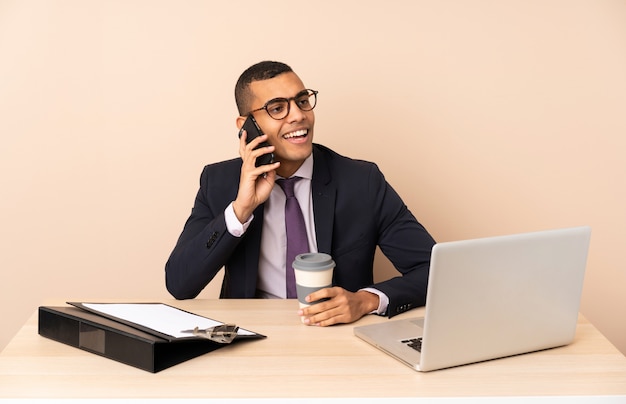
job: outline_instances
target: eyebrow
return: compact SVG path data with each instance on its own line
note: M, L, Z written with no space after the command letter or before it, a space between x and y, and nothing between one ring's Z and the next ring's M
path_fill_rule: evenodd
M266 105L270 103L270 102L277 101L289 100L293 98L296 98L307 93L308 93L308 89L303 89L294 96L292 97L277 97L269 100L263 105Z

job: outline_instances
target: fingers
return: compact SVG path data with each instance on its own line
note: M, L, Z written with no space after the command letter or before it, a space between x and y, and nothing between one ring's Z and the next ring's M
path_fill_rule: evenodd
M354 321L350 310L349 293L341 288L336 287L334 288L326 288L312 293L306 298L307 302L314 302L323 299L330 299L302 309L297 313L304 317L304 323L308 325L327 326L342 323L348 323Z
M314 326L319 326L324 327L344 323L350 323L343 317L345 317L343 313L335 309L327 310L319 314L312 316L308 317L304 316L304 324Z
M257 148L261 143L267 141L268 135L264 134L253 139L248 143L246 141L247 137L247 133L244 129L240 138L240 145L239 149L240 155L243 159L247 155L259 151L261 151L256 154L261 155L270 152L274 152L274 147L270 145L266 147Z
M259 147L260 144L267 141L268 137L266 134L253 139L250 143L246 143L247 133L244 129L240 140L239 154L243 161L244 167L245 170L255 177L262 176L265 178L267 174L279 167L279 162L275 162L271 164L256 167L256 162L257 158L265 154L274 153L275 147L268 144L267 146Z
M326 326L341 323L351 323L372 312L378 308L379 303L379 299L378 295L370 292L361 290L353 293L339 287L326 288L312 293L306 298L307 302L315 302L321 299L329 299L309 306L300 310L298 314L302 316L305 324L312 325Z
M313 292L307 296L306 296L305 300L309 303L315 302L319 300L332 298L338 294L340 292L339 291L335 289L341 289L339 288L324 288Z

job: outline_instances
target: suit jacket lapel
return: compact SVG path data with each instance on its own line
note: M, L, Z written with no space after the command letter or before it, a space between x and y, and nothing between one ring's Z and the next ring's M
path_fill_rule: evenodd
M314 217L318 251L331 254L332 240L332 233L334 222L334 209L336 194L336 185L332 180L330 173L327 156L314 145L313 154L314 162L312 180L312 193Z

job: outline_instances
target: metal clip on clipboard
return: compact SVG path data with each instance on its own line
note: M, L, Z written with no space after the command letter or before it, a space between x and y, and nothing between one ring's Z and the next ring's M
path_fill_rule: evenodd
M188 333L201 337L223 344L230 344L234 340L237 335L239 327L233 324L223 324L215 326L200 330L198 326L191 330L182 330L181 333Z

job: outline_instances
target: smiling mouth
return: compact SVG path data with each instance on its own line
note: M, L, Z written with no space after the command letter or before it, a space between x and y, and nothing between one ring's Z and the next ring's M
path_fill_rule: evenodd
M283 135L283 138L287 139L291 139L300 137L304 137L307 136L308 132L308 130L304 129L302 130L300 130L288 133L288 134Z

